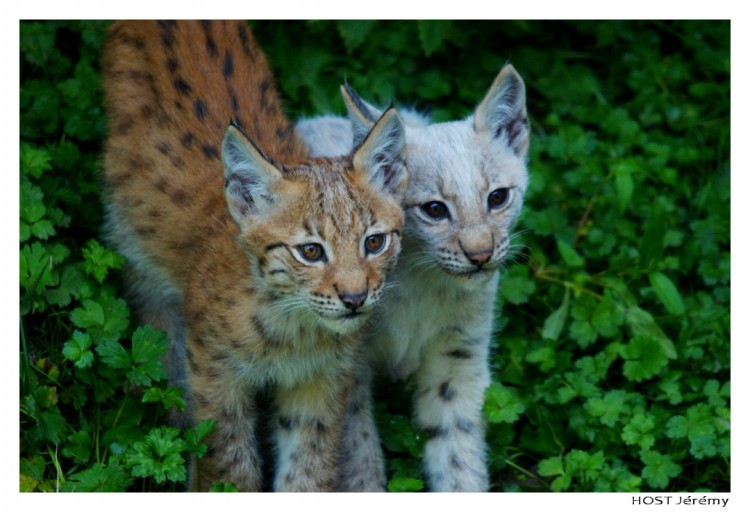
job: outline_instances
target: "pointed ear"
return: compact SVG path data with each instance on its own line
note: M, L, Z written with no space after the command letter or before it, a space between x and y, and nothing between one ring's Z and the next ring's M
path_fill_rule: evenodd
M364 140L378 119L382 116L382 112L364 101L347 83L340 87L342 96L347 109L349 118L352 124L353 138L353 147L359 146Z
M405 161L405 132L402 120L395 109L389 108L376 123L365 139L361 146L356 149L353 156L354 167L367 173L371 184L383 191L392 195L400 202L406 189L408 177Z
M259 212L271 205L274 201L273 186L283 178L281 173L242 131L232 123L228 128L222 143L222 157L224 165L225 189L225 196L230 213L236 222L242 226L248 215Z
M474 115L474 126L477 131L490 131L497 140L505 140L507 144L518 156L525 156L528 150L530 132L526 109L526 97L524 81L511 64L507 64L501 70L483 100L477 108Z

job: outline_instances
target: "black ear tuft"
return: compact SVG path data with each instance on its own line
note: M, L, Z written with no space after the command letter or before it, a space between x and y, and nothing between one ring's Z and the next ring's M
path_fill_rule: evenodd
M475 129L479 131L490 131L495 139L505 142L518 156L526 156L528 149L530 132L526 109L526 98L524 81L511 65L507 64L498 75L482 102L476 110L474 117Z

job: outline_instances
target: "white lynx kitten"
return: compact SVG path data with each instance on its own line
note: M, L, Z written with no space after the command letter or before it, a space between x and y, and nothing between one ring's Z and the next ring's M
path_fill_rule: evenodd
M429 125L425 119L415 114L405 114L407 148L406 153L411 176L404 203L406 218L402 254L392 281L399 284L384 294L380 316L370 323L370 343L375 372L383 367L393 378L403 379L413 374L416 382L415 421L429 435L424 454L424 469L429 487L434 491L486 491L489 487L483 414L484 391L490 382L488 356L499 277L497 271L510 249L511 229L520 212L528 181L527 160L530 132L526 113L524 81L511 65L504 66L473 115L464 120ZM368 378L362 378L355 400L350 404L342 447L344 466L339 471L342 490L382 490L385 484L383 459L373 418ZM349 86L341 86L351 122L330 116L301 121L295 129L315 156L333 156L347 153L361 142L381 112L360 99Z

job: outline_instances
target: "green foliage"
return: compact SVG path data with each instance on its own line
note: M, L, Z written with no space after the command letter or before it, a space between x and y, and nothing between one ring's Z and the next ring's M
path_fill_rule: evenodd
M296 117L345 112L337 87L346 79L366 100L382 107L392 101L430 111L436 121L462 118L471 113L504 62L511 60L526 81L532 132L529 185L514 260L504 272L497 304L503 305L492 356L493 379L485 401L493 490L638 492L728 491L730 476L729 370L730 248L729 215L729 22L685 21L674 22L364 21L329 21L255 22L251 24L275 71L290 114ZM189 456L202 456L213 422L182 432L166 428L165 411L185 407L181 391L166 385L160 359L167 345L164 335L149 327L137 328L119 288L117 272L125 261L97 240L102 218L98 173L105 128L98 64L106 23L95 21L21 22L19 282L21 320L20 387L21 434L20 489L24 491L102 491L183 489ZM424 491L420 461L426 436L411 424L411 386L380 383L377 389L377 418L386 452L390 491ZM212 491L231 492L237 488L230 482L215 484Z

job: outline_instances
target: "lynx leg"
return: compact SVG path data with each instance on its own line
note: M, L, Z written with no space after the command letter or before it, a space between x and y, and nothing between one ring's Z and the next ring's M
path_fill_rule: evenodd
M335 490L345 492L377 492L385 490L386 481L384 457L373 413L372 384L372 371L367 363L363 363L357 370L352 389L345 408L340 445L341 449L338 476Z
M459 329L446 339L434 340L425 350L423 362L417 373L416 420L419 426L427 431L428 438L424 454L424 469L429 487L434 491L487 491L489 486L486 459L485 427L482 412L484 392L490 381L487 359L488 340L462 339Z
M302 383L290 389L277 389L276 401L278 414L276 428L277 461L275 469L274 491L289 492L332 491L335 484L338 462L338 442L340 438L344 400L348 392L349 384L344 378L336 379L326 376Z
M206 438L208 449L203 458L192 461L190 484L190 491L207 491L214 482L234 483L241 492L262 491L262 468L260 452L256 435L257 413L253 390L240 388L237 383L231 381L231 373L218 362L202 353L198 364L198 356L193 354L188 333L187 357L188 363L188 373L192 390L192 406L196 421L212 419L218 422L217 428Z

